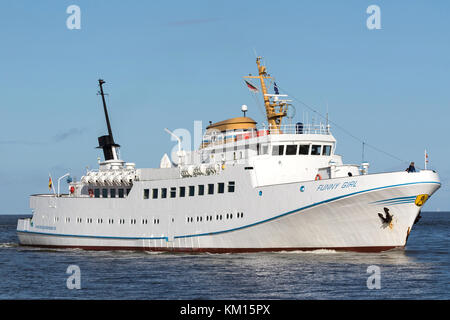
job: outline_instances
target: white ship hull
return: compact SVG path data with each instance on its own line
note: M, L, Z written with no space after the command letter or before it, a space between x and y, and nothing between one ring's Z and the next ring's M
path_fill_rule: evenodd
M222 175L150 182L148 181L136 182L129 196L124 199L107 199L56 197L49 195L37 195L31 197L31 206L34 210L33 218L19 220L17 231L21 245L62 248L79 248L95 250L121 250L235 252L301 250L327 249L357 251L381 251L405 246L414 223L421 209L415 202L418 195L431 195L441 186L438 176L434 171L425 170L415 173L400 172L373 174L323 180L256 186L254 173L240 165L223 171ZM142 199L143 189L163 186L172 187L235 181L236 192L170 199ZM391 224L384 223L377 213L385 214L385 207L392 216Z

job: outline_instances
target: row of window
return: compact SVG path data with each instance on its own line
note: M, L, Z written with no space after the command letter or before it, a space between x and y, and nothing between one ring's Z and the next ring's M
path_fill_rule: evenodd
M297 145L296 143L292 145L276 145L272 146L272 155L324 155L328 156L331 155L331 145L317 145L303 144ZM247 144L244 146L240 146L239 149L252 150L256 151L258 155L265 155L269 153L269 144L261 144L259 143L255 145L251 145ZM225 153L230 148L224 148L222 149L215 149L211 150L211 156L213 159L213 154L221 152ZM235 151L232 159L237 160L236 153ZM240 157L242 160L242 152L240 152ZM235 145L234 150L239 150Z
M218 214L215 216L215 220L219 221L224 219L233 219L233 213L227 213L226 215ZM145 218L141 220L141 224L144 225L151 223L151 220ZM205 216L206 221L213 221L214 219L212 215ZM93 218L86 218L86 222L89 224L95 223ZM137 219L130 219L130 225L137 225ZM203 222L203 217L198 215L196 218L196 222ZM237 218L243 218L244 215L243 212L239 212L236 214ZM194 217L187 217L186 219L188 223L194 222ZM153 218L153 224L159 224L160 222L159 218ZM103 218L96 219L97 224L103 224ZM124 219L119 219L119 224L123 225L127 221ZM110 224L114 224L114 219L109 218L107 222ZM83 219L78 217L76 220L77 223L82 223ZM66 217L65 220L66 223L70 223L70 217ZM59 221L59 217L54 217L54 221L57 222ZM171 220L174 222L174 219Z
M117 189L111 188L107 188L101 189L97 188L93 190L91 189L90 188L89 193L90 195L96 198L101 198L99 197L106 198L123 198L126 196L128 196L131 190L130 188L126 189L121 189L123 188Z
M233 219L233 214L231 213L229 214L224 215L220 214L221 215L217 214L215 218L217 221L222 220L225 216L227 220L229 219ZM206 217L206 221L214 221L213 216L209 215L207 216ZM194 222L194 218L192 217L187 217L186 219L188 223L190 223ZM197 216L196 218L196 222L201 222L203 221L203 217L201 216ZM243 212L238 212L236 216L238 217L236 218L243 218Z
M216 188L216 184L209 184L205 185L189 186L187 187L183 186L179 187L161 188L155 188L151 189L151 199L157 199L159 198L164 199L168 197L168 195L172 198L176 198L177 196L182 198L188 196L196 196L194 195L202 196L206 194L211 195L215 193ZM230 193L235 192L235 181L229 181L226 189L225 186L225 182L217 183L217 193L221 194L225 193L225 190ZM150 199L150 189L144 189L143 199Z
M331 145L307 145L276 145L272 147L272 155L278 156L279 155L318 155L331 156Z
M103 218L94 219L92 218L86 218L86 223L90 224L94 223L95 220L97 224L102 224L104 223ZM142 219L141 224L145 225L151 223L151 220L147 219ZM130 219L130 224L134 225L137 224L137 219ZM158 224L160 223L159 218L155 218L154 220L153 218L153 224ZM119 219L119 224L125 224L127 220L123 219ZM66 217L64 221L69 224L71 220L70 217ZM78 217L76 220L77 223L82 223L83 219ZM108 224L114 224L114 219L108 219ZM59 217L54 217L54 222L59 222Z

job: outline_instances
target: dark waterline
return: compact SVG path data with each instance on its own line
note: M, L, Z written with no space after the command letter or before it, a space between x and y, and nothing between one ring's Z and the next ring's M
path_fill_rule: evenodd
M115 251L54 250L23 247L19 246L15 229L19 216L5 215L0 218L0 299L450 299L450 262L448 252L448 237L450 229L450 212L424 212L420 221L413 229L406 248L379 253L358 253L329 251L234 254L206 254L158 253ZM81 290L68 290L66 283L69 276L66 271L70 265L77 265L81 272ZM381 273L381 289L367 289L367 280L371 273L367 273L368 266L379 266Z

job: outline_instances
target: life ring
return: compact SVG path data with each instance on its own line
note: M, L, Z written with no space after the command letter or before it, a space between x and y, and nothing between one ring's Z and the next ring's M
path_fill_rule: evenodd
M93 197L94 193L92 189L89 189L88 192L90 197Z
M315 180L321 180L322 178L320 174L317 174L315 178Z
M73 194L75 190L74 186L71 186L70 189L70 193Z

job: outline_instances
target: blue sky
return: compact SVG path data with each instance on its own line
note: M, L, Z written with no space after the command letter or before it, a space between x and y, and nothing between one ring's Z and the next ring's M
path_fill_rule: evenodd
M249 106L248 115L259 122L264 121L252 96L243 84L242 76L256 72L254 51L265 58L269 72L275 76L280 87L322 114L328 109L331 120L361 140L355 139L336 127L331 128L338 141L337 151L347 163L361 163L362 140L405 161L413 161L422 168L424 148L428 149L431 167L439 172L443 185L425 206L426 210L450 210L449 168L450 70L450 4L446 1L360 1L54 1L11 1L0 2L0 214L29 214L28 199L30 194L47 192L48 173L55 179L69 171L79 179L87 166L95 169L98 155L97 137L106 133L100 98L96 95L98 77L105 79L112 127L124 160L136 163L138 167L158 167L161 156L175 145L163 128L185 128L193 131L193 120L218 121L239 115L242 103ZM367 147L364 155L371 165L370 172L404 170L407 164ZM70 30L66 27L67 7L74 4L81 8L81 30ZM381 8L381 30L368 30L366 8L373 3ZM296 101L297 116L301 119L304 110L311 112Z

